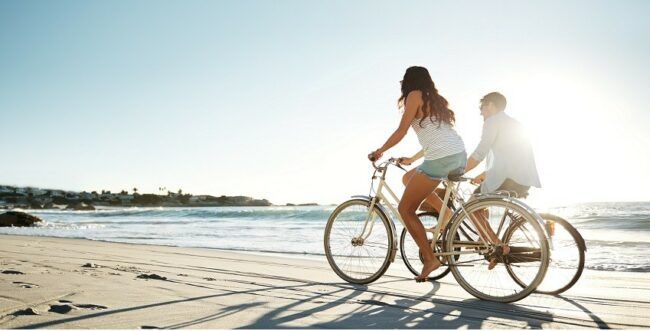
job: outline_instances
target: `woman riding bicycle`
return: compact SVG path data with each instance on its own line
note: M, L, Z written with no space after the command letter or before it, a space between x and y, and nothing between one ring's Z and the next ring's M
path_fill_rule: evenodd
M423 67L414 66L407 69L401 82L401 95L398 101L398 106L404 110L399 126L396 130L380 148L370 153L369 158L373 160L381 157L383 153L397 144L403 139L411 126L414 130L422 147L422 151L416 154L417 158L424 156L424 161L417 169L409 179L398 208L399 212L405 223L408 231L415 241L423 255L423 268L416 281L426 281L429 274L441 265L428 243L424 227L416 215L417 210L422 202L428 197L439 184L442 179L447 177L450 173L463 172L467 158L463 141L453 128L455 120L454 112L448 108L448 103L446 99L439 95L427 69ZM442 206L442 201L434 195L429 198L433 203ZM444 221L449 219L450 214L447 214Z

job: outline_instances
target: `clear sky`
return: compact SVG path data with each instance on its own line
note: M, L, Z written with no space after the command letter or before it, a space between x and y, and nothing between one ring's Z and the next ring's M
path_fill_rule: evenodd
M509 100L507 111L525 125L534 144L543 187L532 193L533 204L558 204L587 201L650 201L650 108L650 26L648 1L283 1L4 1L0 2L0 184L83 190L132 190L157 193L159 187L199 194L248 195L278 203L337 203L353 194L367 194L371 167L366 160L367 153L379 147L398 125L399 81L408 65L423 65L429 69L438 88L457 114L457 127L470 153L478 143L482 122L477 105L482 94L500 90ZM402 143L385 155L408 156L420 149L412 131ZM400 173L393 171L390 183L401 193Z

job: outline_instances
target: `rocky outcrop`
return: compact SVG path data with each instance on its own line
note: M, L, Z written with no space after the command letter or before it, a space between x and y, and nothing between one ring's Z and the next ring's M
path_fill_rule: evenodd
M32 226L36 223L43 221L38 217L21 212L14 211L10 211L0 214L0 227L4 227L15 226L19 227Z

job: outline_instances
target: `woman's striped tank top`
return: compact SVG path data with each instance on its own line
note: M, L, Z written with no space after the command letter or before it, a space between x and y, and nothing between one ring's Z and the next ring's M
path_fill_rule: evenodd
M452 125L442 122L435 121L435 118L426 118L422 121L418 118L414 118L411 125L415 132L421 145L424 150L424 160L433 160L459 153L465 151L465 147L462 139L454 129ZM422 122L421 127L419 122Z

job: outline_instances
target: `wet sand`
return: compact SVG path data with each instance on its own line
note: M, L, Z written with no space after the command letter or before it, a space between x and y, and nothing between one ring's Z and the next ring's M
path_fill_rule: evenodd
M579 282L562 296L534 294L516 303L502 304L477 300L462 289L450 274L439 282L417 284L398 259L381 279L367 286L348 284L337 277L323 258L319 260L207 249L112 243L77 239L0 235L0 328L343 328L583 328L650 328L650 273L586 271Z

